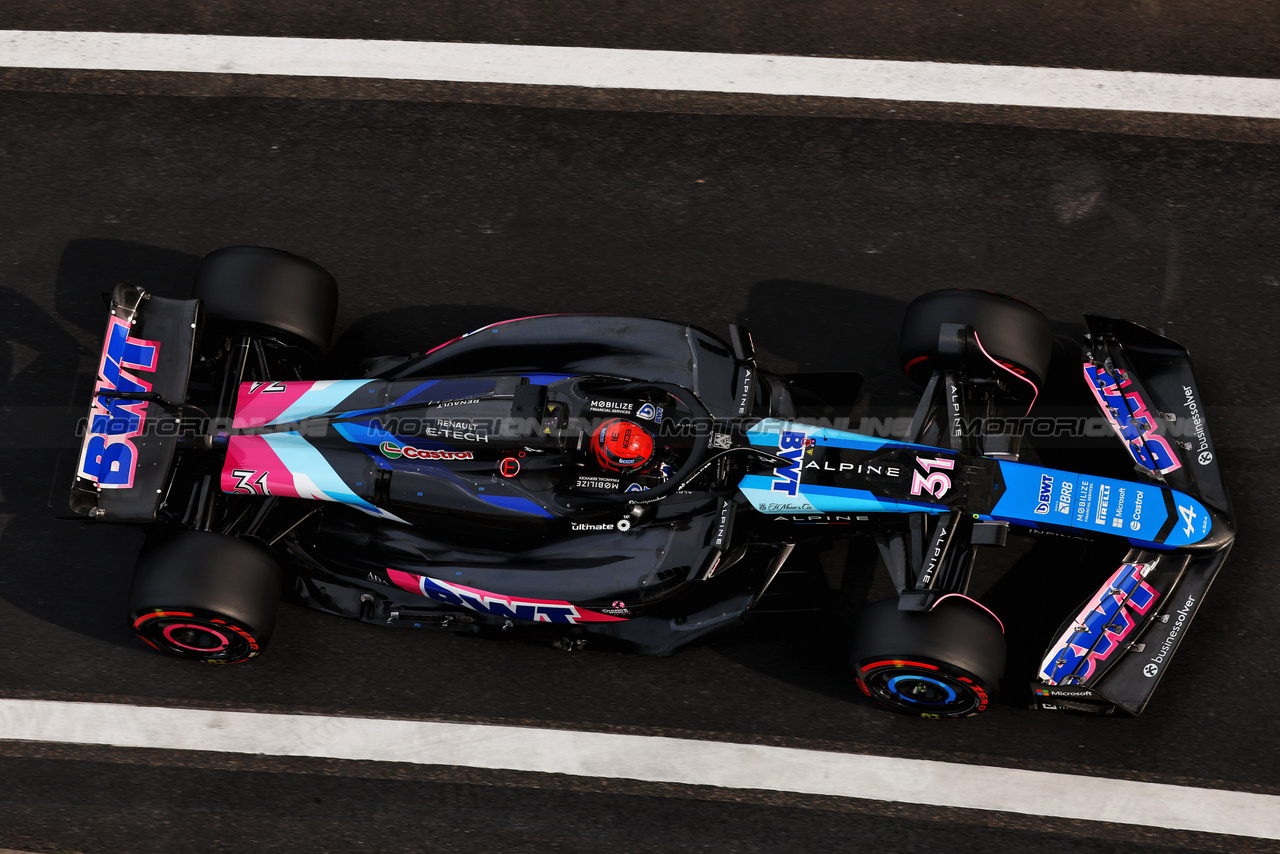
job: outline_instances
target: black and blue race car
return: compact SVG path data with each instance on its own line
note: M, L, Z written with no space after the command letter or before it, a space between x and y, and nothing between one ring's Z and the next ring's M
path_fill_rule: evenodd
M1234 541L1233 515L1186 350L1161 334L1127 321L1090 316L1079 377L1133 466L1108 477L1048 467L1026 460L1025 424L1049 378L1052 332L1043 314L1017 299L984 291L946 290L922 295L907 308L898 357L920 397L903 435L879 436L844 429L862 380L855 372L776 375L758 368L747 330L731 326L727 341L690 325L649 318L579 314L527 317L487 326L419 354L371 359L349 378L319 379L334 325L338 288L327 271L299 257L262 247L230 247L205 257L189 300L164 299L127 284L116 286L71 497L72 509L96 520L153 526L131 590L131 625L140 640L165 653L214 664L249 660L264 651L281 598L366 622L546 639L570 647L594 641L663 655L743 621L775 587L798 543L815 534L864 538L898 592L863 609L850 638L852 677L864 693L892 710L932 718L962 717L988 709L1005 673L1006 643L1001 619L968 590L979 555L1021 534L1106 539L1128 548L1095 593L1069 613L1030 679L1040 706L1085 712L1141 713Z

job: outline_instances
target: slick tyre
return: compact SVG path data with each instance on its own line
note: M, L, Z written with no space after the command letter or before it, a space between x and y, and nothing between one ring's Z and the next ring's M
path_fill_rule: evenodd
M273 555L258 546L218 533L188 531L142 555L136 567L130 595L130 624L137 637L158 651L185 659L211 663L232 663L254 658L264 650L272 632L281 595L281 568Z
M934 719L950 719L970 716L986 710L997 695L1006 657L1005 638L996 620L977 606L960 599L942 600L931 612L899 611L897 597L873 603L861 615L855 635L851 664L859 688L873 700L898 713Z
M244 332L272 338L286 344L300 346L314 356L323 356L328 350L335 322L337 302L337 284L330 274L314 262L280 250L253 246L236 246L216 250L203 259L197 273L192 295L203 302L210 324L221 331Z
M1041 389L1048 371L1052 346L1052 330L1049 320L1035 308L1013 297L980 290L950 289L927 293L917 298L908 306L901 333L899 351L900 364L911 382L918 386L925 385L937 363L940 326L946 322L971 326L988 358Z

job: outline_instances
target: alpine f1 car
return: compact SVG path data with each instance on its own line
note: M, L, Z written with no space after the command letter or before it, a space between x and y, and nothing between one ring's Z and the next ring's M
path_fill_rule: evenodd
M851 667L859 689L891 710L932 718L963 717L989 708L1006 665L1000 618L968 594L977 554L1027 530L1127 542L1127 554L1087 602L1069 612L1031 679L1042 706L1100 713L1142 712L1234 540L1232 513L1186 350L1162 335L1128 321L1090 316L1080 376L1134 465L1120 477L1076 473L1022 461L1021 436L970 426L1001 412L1026 413L1044 388L1051 349L1050 323L1023 301L983 291L944 290L911 302L901 335L900 364L921 395L904 438L882 438L797 419L814 404L849 406L861 379L856 373L777 375L759 369L746 330L732 326L727 342L696 327L663 320L605 315L548 315L496 323L413 356L376 358L355 378L315 379L334 326L338 288L323 268L285 252L234 246L204 258L190 300L164 299L127 284L116 286L71 498L72 509L100 521L154 525L165 532L139 558L131 593L131 626L145 644L183 658L219 664L252 659L266 648L281 598L365 622L548 639L575 646L596 638L651 654L666 654L743 620L768 592L811 522L840 521L827 531L872 539L899 595L867 606L853 631Z

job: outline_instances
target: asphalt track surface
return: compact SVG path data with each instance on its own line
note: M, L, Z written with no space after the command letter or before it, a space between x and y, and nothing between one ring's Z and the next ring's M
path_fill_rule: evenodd
M0 696L508 724L771 744L1280 794L1275 710L1280 596L1272 583L1278 363L1272 352L1280 285L1280 184L1275 147L1245 143L979 125L815 117L598 112L401 100L114 95L16 90L0 92L0 329ZM1136 720L1083 719L1028 712L1016 681L988 714L946 726L890 716L857 700L828 631L746 631L666 660L372 628L285 605L270 653L248 666L220 670L167 661L139 647L121 621L139 531L62 521L75 446L71 432L90 387L103 320L99 293L121 279L181 296L201 255L236 242L277 246L319 260L343 286L335 366L369 353L419 350L495 319L556 311L614 311L671 316L721 332L730 321L748 324L770 369L858 367L870 377L867 406L884 413L912 404L893 368L897 322L911 296L942 286L1002 289L1037 304L1064 336L1080 332L1083 311L1121 315L1165 330L1190 348L1239 518L1239 541L1147 714ZM1262 841L920 806L453 768L0 742L0 845L39 851L266 850L848 850L1275 850ZM1012 666L1026 673L1062 614L1092 589L1087 554L1021 550L995 559L1010 575L984 577L984 595L1028 649ZM1251 40L1267 34L1264 25L1194 69L1152 50L1139 69L1275 76ZM262 23L213 3L204 32L335 36L334 26ZM839 598L877 589L841 547L798 556L845 580ZM0 27L106 29L101 19L49 20L15 2L0 15ZM932 55L928 58L1112 67L1104 43L1092 58ZM716 49L715 43L645 41L643 27L619 28L615 46ZM459 12L455 31L420 30L422 37L503 41ZM507 15L532 42L554 43L534 18ZM809 51L743 35L733 49ZM841 46L836 54L917 56L909 46L881 53Z

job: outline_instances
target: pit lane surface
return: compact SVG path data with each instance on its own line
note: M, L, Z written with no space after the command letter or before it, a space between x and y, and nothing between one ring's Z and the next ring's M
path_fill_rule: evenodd
M1276 592L1270 583L1277 364L1270 350L1280 280L1274 147L1008 128L833 119L595 113L422 103L94 96L0 93L1 288L5 291L0 549L0 695L16 697L495 723L700 738L951 761L1277 794L1274 665ZM1241 538L1148 713L1137 721L1065 718L1023 711L1017 684L991 713L946 727L889 716L856 701L829 635L747 633L664 660L376 629L285 606L270 654L249 666L222 670L173 664L139 648L120 622L139 532L60 521L74 453L70 430L87 396L103 321L99 292L123 278L173 296L183 293L200 254L237 241L279 246L321 261L343 285L338 358L419 349L502 317L568 310L658 313L720 330L730 321L749 324L769 368L859 367L870 376L870 406L909 406L911 397L892 370L896 323L909 297L937 286L978 286L1011 292L1039 305L1064 333L1078 331L1081 311L1109 312L1161 327L1191 348L1240 521ZM834 850L865 842L886 850L1012 848L1087 850L1241 847L1240 840L950 810L441 768L10 743L0 748L0 845L89 850L225 850L231 843L310 849L495 849ZM1033 656L1084 590L1075 551L1053 560L1040 549L988 596ZM839 549L823 558L838 570L850 563Z

